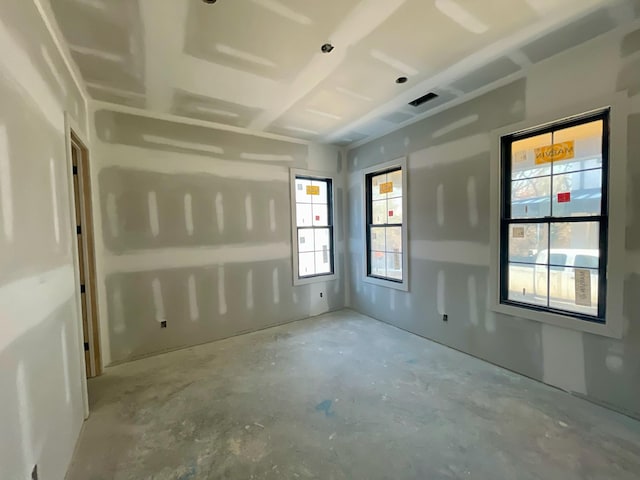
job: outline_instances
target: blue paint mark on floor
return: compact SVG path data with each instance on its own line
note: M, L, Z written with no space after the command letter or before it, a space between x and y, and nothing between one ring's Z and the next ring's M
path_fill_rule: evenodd
M191 464L189 471L180 476L178 480L192 480L196 478L196 473L197 473L195 464Z
M405 363L410 364L415 364L417 363L417 359L410 359L405 361L407 362Z
M335 412L331 411L332 403L332 401L327 399L316 405L315 410L320 412L324 412L326 417L333 416Z

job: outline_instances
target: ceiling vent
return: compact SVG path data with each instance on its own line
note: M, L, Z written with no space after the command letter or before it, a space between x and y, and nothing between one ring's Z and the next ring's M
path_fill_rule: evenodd
M438 95L432 92L430 92L425 95L414 100L408 103L411 105L415 107L417 107L425 103L438 97Z

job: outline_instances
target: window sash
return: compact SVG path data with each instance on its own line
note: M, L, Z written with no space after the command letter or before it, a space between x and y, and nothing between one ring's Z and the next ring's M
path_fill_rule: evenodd
M406 273L404 270L404 261L401 266L402 274L400 279L387 276L376 275L372 273L372 255L371 228L400 228L402 237L405 235L403 227L404 223L404 210L403 213L403 223L388 223L380 224L372 223L373 219L373 195L372 178L382 175L402 171L402 167L393 167L388 169L368 173L365 177L366 199L366 248L367 276L378 279L400 284L404 282ZM405 193L403 184L402 196L391 197L403 199ZM399 253L403 256L407 253L403 251ZM404 243L404 237L400 240Z
M563 122L557 122L545 128L502 137L502 154L501 177L502 189L500 227L500 303L535 310L566 315L588 321L605 324L606 300L608 237L609 177L609 109L601 112L582 116ZM602 159L601 209L600 215L558 216L551 215L542 217L511 218L511 204L512 164L511 145L516 141L597 121L603 121L601 153ZM599 222L598 248L599 252L597 315L590 315L549 306L551 293L547 292L547 306L535 305L509 299L509 263L509 238L510 226L516 224L547 224L547 250L551 251L551 225L558 223L586 223ZM546 265L547 273L547 286L550 286L551 265L548 254ZM551 188L549 200L553 201L553 188ZM562 174L553 174L553 168L549 178Z
M295 175L294 181L301 180L307 180L315 182L323 182L326 184L327 198L327 225L320 225L298 226L296 222L296 252L298 259L298 269L295 273L298 279L308 279L318 277L330 276L335 275L334 235L333 214L333 190L332 179L328 178L324 178L302 175ZM315 254L321 252L315 250L315 245L313 251L309 252L300 252L299 243L299 232L302 230L310 230L314 232L315 237L315 230L329 230L329 254L330 272L316 273L308 275L300 275L300 260L302 254L311 253ZM297 211L298 205L306 205L310 203L306 202L296 202L295 203ZM314 259L314 270L317 270Z

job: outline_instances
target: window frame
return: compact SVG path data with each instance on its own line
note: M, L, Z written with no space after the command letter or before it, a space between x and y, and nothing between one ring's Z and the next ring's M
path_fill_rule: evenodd
M501 244L509 246L508 237L511 225L526 224L547 225L549 243L551 232L551 225L558 223L583 223L596 222L600 224L599 230L598 247L600 254L598 273L598 303L596 316L540 305L531 304L508 299L508 282L509 256L508 247L500 250L500 304L570 316L585 321L604 324L606 312L607 271L608 255L607 247L608 237L609 203L610 107L600 111L592 112L566 119L562 119L542 127L515 132L501 137L501 203L500 226ZM513 159L510 150L514 142L602 120L602 174L600 215L566 216L556 216L511 218L511 189L512 179L510 175ZM554 266L547 264L547 285L550 285L549 277ZM550 175L551 201L553 196L553 167ZM550 242L547 247L550 259L551 253Z
M362 171L362 194L363 244L363 281L367 283L403 291L409 291L409 269L408 212L407 157L401 157L394 160L370 167ZM370 205L372 196L368 179L374 176L401 169L402 187L402 198L403 220L400 225L394 224L390 226L400 227L402 234L402 281L370 275L370 234L372 209Z
M335 177L328 173L292 168L290 172L291 225L293 282L294 286L305 285L313 283L336 280L338 278L337 269L336 241L335 218L335 188L336 182ZM328 273L323 273L306 276L299 276L299 261L298 232L299 228L311 229L318 228L329 228L330 232L330 260L332 272ZM296 178L308 180L326 181L329 182L327 190L327 211L328 227L297 227Z
M624 327L623 298L626 254L625 243L626 220L627 150L627 119L629 108L627 92L619 92L614 95L563 108L539 117L527 120L495 130L491 132L491 151L490 188L491 202L489 308L495 312L579 331L615 338L622 338ZM592 116L609 109L608 186L608 227L605 252L607 258L606 273L599 275L599 281L606 281L604 314L601 322L586 321L578 314L525 307L501 302L501 272L502 246L508 248L502 233L502 215L505 196L503 178L504 170L502 138L518 132L532 131L541 132L546 127L551 127Z

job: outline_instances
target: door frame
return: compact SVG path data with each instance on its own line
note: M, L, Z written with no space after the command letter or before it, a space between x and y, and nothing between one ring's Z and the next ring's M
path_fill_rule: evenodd
M90 362L88 370L90 378L101 375L102 367L100 348L97 293L95 247L93 224L93 211L92 204L89 150L74 129L70 129L71 148L78 151L77 165L73 165L72 173L78 181L77 185L79 197L81 222L76 217L76 225L81 225L82 252L79 252L79 260L82 264L85 281L84 289L85 299L85 309L87 317L86 327L87 327L88 347ZM76 200L75 195L75 181L74 184L74 200Z
M67 173L70 215L70 223L74 269L76 300L78 342L81 370L82 393L84 402L85 418L89 416L89 407L87 385L87 371L91 372L92 376L100 375L103 370L100 339L96 264L92 198L91 194L90 155L87 142L83 136L81 127L66 113L65 118L65 141L67 153ZM78 148L81 153L78 163L78 178L81 191L80 213L82 218L82 227L87 234L83 234L82 251L87 252L92 252L92 261L88 261L86 253L81 259L81 253L78 248L77 235L76 201L74 181L73 148ZM80 270L81 262L85 262L83 267L87 273L85 287L87 306L89 333L90 365L86 366L83 333L82 297L80 285Z

